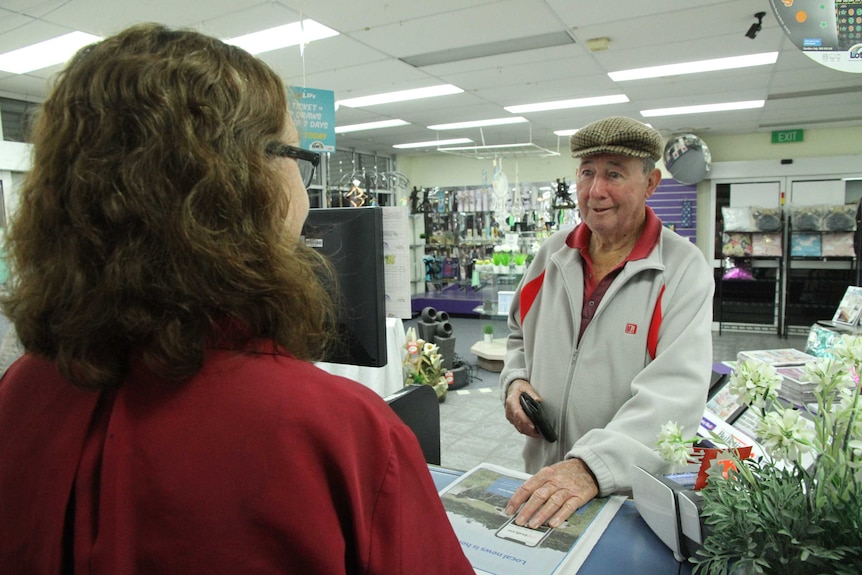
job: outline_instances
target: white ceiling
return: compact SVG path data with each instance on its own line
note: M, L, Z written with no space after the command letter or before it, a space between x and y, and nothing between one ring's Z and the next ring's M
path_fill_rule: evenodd
M712 133L753 133L785 128L862 126L862 74L843 73L820 65L799 51L780 29L766 0L367 0L0 0L0 53L76 30L106 36L138 21L158 21L173 27L191 27L224 39L298 20L302 14L341 32L339 36L307 45L302 56L297 46L259 55L289 84L334 90L336 100L451 82L466 91L456 95L356 109L341 107L335 116L338 126L395 118L411 122L406 126L338 135L337 148L394 155L393 144L465 136L481 144L533 143L552 150L565 149L567 141L554 135L553 130L572 129L609 114L641 118L639 110L742 100L767 99L763 109L654 118L648 121L666 135L690 131L705 137ZM640 67L779 50L776 65L620 83L610 81L607 72ZM453 132L433 132L427 125L509 116L503 106L606 95L625 94L631 102L606 106L523 114L530 123ZM403 62L402 58L539 35L551 35L567 32L574 41L567 45L464 60L418 68ZM36 101L44 98L49 78L62 67L58 66L23 75L0 73L0 96ZM760 10L767 13L762 30L753 41L744 35ZM586 47L588 38L609 37L609 50L591 53ZM431 149L410 154L434 153Z

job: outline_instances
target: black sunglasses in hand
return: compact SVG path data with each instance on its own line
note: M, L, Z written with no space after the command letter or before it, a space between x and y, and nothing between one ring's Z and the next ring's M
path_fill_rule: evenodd
M267 155L277 157L291 158L296 160L304 186L307 188L311 185L314 175L315 169L320 163L320 154L294 146L277 142L268 144L265 151Z

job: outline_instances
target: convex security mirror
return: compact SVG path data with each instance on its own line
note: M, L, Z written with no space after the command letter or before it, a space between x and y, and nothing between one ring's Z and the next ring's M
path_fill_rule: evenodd
M696 184L709 176L711 166L711 155L708 148L703 140L694 134L681 134L670 137L665 146L663 155L665 166L674 179L684 184Z

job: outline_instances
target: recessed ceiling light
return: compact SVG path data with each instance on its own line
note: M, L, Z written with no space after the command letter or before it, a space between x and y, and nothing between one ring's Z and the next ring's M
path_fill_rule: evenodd
M641 79L680 75L695 73L748 67L773 64L777 61L778 51L742 56L721 58L690 62L641 68L607 73L611 79L618 82Z
M432 130L450 130L471 128L522 123L529 121L526 118L518 116L510 116L506 117L485 120L469 121L428 126Z
M257 54L291 46L303 44L308 44L313 41L340 35L336 31L310 19L300 21L255 32L225 40L226 43L240 47L252 54Z
M336 134L367 130L379 129L407 125L410 123L400 119L389 120L372 122L341 126L336 126L334 130Z
M437 140L430 141L406 143L393 145L393 148L402 149L407 149L429 147L436 147L456 144L469 143L473 141L469 138L455 138L451 139Z
M77 31L41 42L10 51L0 55L0 70L17 74L21 74L59 64L64 63L83 47L101 40L101 37Z
M766 100L754 100L752 101L744 101L715 104L689 106L647 110L640 111L641 116L648 117L678 115L727 111L749 109L759 108L764 106Z
M564 100L532 104L520 105L504 107L507 112L518 114L553 110L595 106L630 102L628 97L624 95L614 95L612 96L606 96Z
M382 104L455 94L463 92L463 90L451 84L443 84L429 87L391 92L368 96L340 100L336 102L336 109L340 106L344 106L353 108L370 106Z

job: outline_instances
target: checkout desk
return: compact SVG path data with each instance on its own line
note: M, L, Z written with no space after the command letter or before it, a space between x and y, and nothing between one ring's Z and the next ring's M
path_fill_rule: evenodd
M581 568L577 571L577 575L635 574L640 575L690 575L692 571L692 564L678 562L671 551L653 532L641 517L633 501L629 500L623 503ZM433 466L429 466L436 488L440 490L459 476L460 472Z

